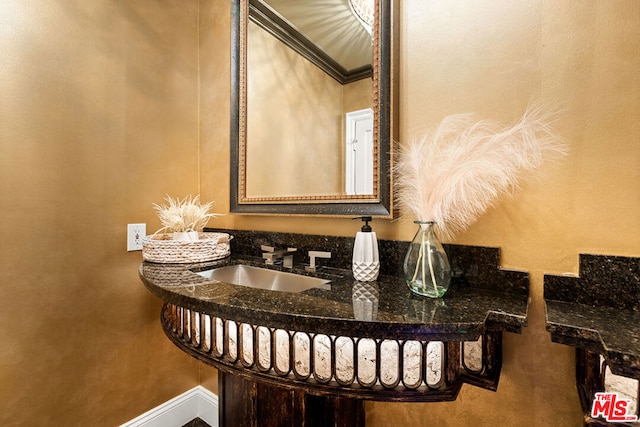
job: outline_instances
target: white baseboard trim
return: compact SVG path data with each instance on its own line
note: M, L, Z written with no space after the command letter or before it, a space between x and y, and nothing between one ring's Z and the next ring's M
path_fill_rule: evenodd
M198 417L213 427L218 427L218 397L208 390L201 386L197 386L192 389L158 406L128 422L119 427L180 427L197 417Z

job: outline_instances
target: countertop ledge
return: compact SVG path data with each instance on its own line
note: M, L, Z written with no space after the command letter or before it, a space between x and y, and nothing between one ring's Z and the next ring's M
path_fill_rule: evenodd
M579 277L544 275L544 295L546 306L546 330L550 332L552 341L598 353L604 356L613 373L640 380L640 258L600 255L581 254L579 258Z
M501 270L496 264L495 269L506 278L504 283L483 283L479 286L471 286L463 274L453 278L450 289L442 299L429 299L412 294L401 277L380 276L376 282L356 282L348 270L324 267L315 275L294 268L295 273L318 276L331 280L331 290L312 289L299 293L293 293L256 289L207 279L194 273L238 262L267 268L258 258L236 255L222 260L195 264L157 264L143 261L139 269L140 278L151 292L166 302L225 319L277 328L301 330L306 332L383 339L425 339L445 341L474 341L486 331L504 331L518 333L527 325L528 293L522 293L523 285L528 290L528 273ZM368 303L377 308L368 315L359 315L354 301L366 294ZM283 271L292 270L268 266Z

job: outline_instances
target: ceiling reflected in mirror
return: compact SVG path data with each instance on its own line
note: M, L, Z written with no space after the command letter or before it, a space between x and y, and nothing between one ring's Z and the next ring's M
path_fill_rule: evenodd
M318 66L342 84L348 83L372 76L373 42L371 34L355 13L356 9L351 6L348 0L315 0L306 2L286 0L251 0L250 19ZM361 10L365 13L369 13L367 8Z

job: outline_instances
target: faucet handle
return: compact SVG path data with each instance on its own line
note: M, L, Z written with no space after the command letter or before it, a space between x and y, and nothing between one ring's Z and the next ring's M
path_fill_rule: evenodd
M317 264L316 266L316 260L317 258L321 258L330 259L332 255L331 252L319 251L309 251L308 253L310 260L310 265L305 267L305 271L315 272L318 266Z
M270 265L274 265L277 260L282 260L283 266L292 268L294 264L294 256L297 252L297 249L293 247L289 247L285 249L277 250L275 247L266 245L261 245L261 249L263 252L262 258L265 259L265 263Z
M272 265L277 258L274 258L274 254L276 251L276 247L267 245L262 245L261 244L260 249L263 253L262 254L262 258L264 259L266 264L268 264Z

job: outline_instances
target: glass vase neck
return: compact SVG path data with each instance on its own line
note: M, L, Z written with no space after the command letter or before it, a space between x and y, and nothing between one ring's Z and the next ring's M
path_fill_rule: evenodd
M434 221L421 221L418 220L413 222L421 227L419 228L428 228L432 227L436 225L436 222Z

